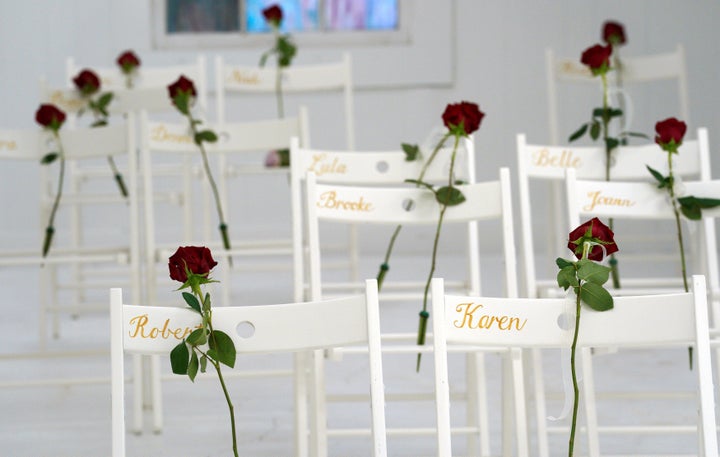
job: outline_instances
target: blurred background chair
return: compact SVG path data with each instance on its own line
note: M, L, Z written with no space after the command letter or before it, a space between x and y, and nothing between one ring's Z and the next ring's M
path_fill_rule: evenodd
M38 315L38 340L22 339L19 345L11 344L2 357L3 363L38 358L46 361L47 370L42 370L42 379L3 380L2 386L26 386L52 384L70 385L108 382L107 376L94 373L67 372L68 363L55 363L58 358L107 355L106 341L94 339L98 313L104 313L99 294L111 282L123 285L134 299L141 297L140 248L137 192L130 193L126 200L118 201L116 184L110 175L90 181L80 194L66 184L72 181L72 163L97 164L112 155L124 171L129 187L137 187L134 123L131 114L126 121L105 127L73 129L65 125L59 132L66 168L64 190L53 226L55 230L51 247L46 257L42 256L43 239L58 187L59 159L48 165L41 165L40 161L48 152L57 151L59 146L49 133L39 130L1 131L0 136L8 146L0 151L3 159L31 161L35 167L42 167L38 199L41 225L22 228L25 233L35 233L30 244L23 243L20 236L4 246L0 258L2 268L31 267L40 279L36 286L40 302L26 311ZM83 233L80 246L74 243L71 221L91 227ZM74 221L70 209L79 204L86 205L86 212L81 220ZM84 265L83 274L79 279L71 273L75 265ZM77 290L83 290L83 302L75 302ZM69 328L59 341L61 327ZM6 365L5 371L12 373L12 365ZM78 317L79 310L89 314ZM56 339L48 342L48 333ZM73 315L77 322L68 320Z
M282 69L282 95L287 98L284 112L274 112L274 116L283 117L295 111L294 106L307 106L311 112L315 109L311 102L320 103L318 110L341 112L344 120L344 142L346 149L351 150L355 148L354 111L354 103L351 60L349 54L344 54L338 62L298 65L294 65ZM233 111L232 100L237 98L259 96L267 97L276 93L276 68L272 66L263 67L231 64L226 62L222 56L215 57L216 120L220 123L226 122L231 117L228 113ZM328 109L324 94L330 95L334 92L338 92L342 95L341 110L332 107L337 105L336 100L328 100L330 108ZM273 110L269 110L267 117L273 117ZM313 97L299 97L302 93ZM268 102L268 106L274 106L275 102ZM290 98L301 98L291 102ZM328 126L321 126L326 131ZM242 120L236 118L230 120Z

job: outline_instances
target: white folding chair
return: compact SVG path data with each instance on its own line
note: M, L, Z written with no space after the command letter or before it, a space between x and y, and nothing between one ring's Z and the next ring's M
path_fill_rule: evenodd
M367 227L382 225L392 227L398 225L436 227L440 208L432 192L425 188L405 187L351 186L317 183L314 173L308 173L306 180L305 208L307 213L307 231L309 251L309 269L310 297L317 300L325 295L324 291L331 282L321 276L322 262L320 232L320 223L346 224L354 223ZM468 277L454 283L454 287L466 291L480 291L478 221L493 220L501 223L503 251L503 275L506 295L515 296L517 292L509 171L502 168L497 181L463 185L459 187L467 200L459 206L448 208L443 228L445 234L455 225L461 226L468 241L462 252L466 255ZM469 435L469 454L487 456L490 452L490 445L483 354L474 354L467 358L467 427L457 429L458 433ZM380 296L384 306L390 301L402 301L417 304L422 300L425 277L429 268L430 239L428 242L427 264L421 268L421 277L399 283L392 288L393 279L388 278ZM423 349L413 344L416 336L416 320L411 318L413 328L383 333L384 352L405 355L409 372L414 369L415 354ZM389 428L389 434L421 436L433 433L427 427ZM411 401L428 400L423 394L410 392L405 389L401 395L387 395L388 400ZM327 395L327 402L358 401L356 396L318 392L318 396ZM339 354L363 353L363 348L345 348L335 352ZM447 271L441 258L437 272ZM408 310L408 317L416 316L417 308ZM368 161L365 167L374 167L374 162ZM383 247L388 238L381 237ZM377 271L375 266L370 274L374 275ZM342 432L327 431L336 435ZM504 440L511 439L504 435Z
M639 96L641 87L653 87L666 81L677 82L677 104L668 115L678 114L688 125L690 120L687 78L687 67L683 45L678 45L672 52L640 56L621 56L622 70L608 72L609 94L612 101L611 106L624 108L623 125L619 126L611 122L611 132L639 131L644 129L631 126L636 111L633 95ZM575 123L577 118L588 119L592 107L599 106L601 87L599 78L593 76L587 67L579 62L579 57L569 58L556 57L552 49L547 49L545 62L548 103L548 117L550 133L550 145L563 145L569 136L579 125L573 124L568 126L560 120L571 118ZM582 86L595 88L594 97L590 100L597 100L596 104L590 103L579 113L569 111L565 102L565 109L560 108L562 99L572 100L575 105L579 94L571 90L583 89ZM554 232L558 232L566 226L561 223L565 214L561 206L550 203L551 224L560 223L552 228ZM552 202L562 202L561 184L552 183ZM662 99L668 98L665 91ZM646 119L647 114L643 113L642 119ZM561 246L553 245L555 249Z
M557 146L528 143L524 134L517 134L517 153L522 247L524 254L523 264L525 291L527 297L541 296L544 289L557 287L555 281L547 278L549 273L540 274L536 271L535 246L539 234L544 237L541 242L549 247L545 263L550 271L555 257L565 254L565 229L568 225L565 212L560 216L561 226L557 227L553 220L548 221L547 204L547 188L537 187L540 182L559 183L565 179L565 169L572 168L580 179L605 180L605 152L603 147ZM655 143L637 146L621 146L614 154L614 159L611 165L611 176L613 180L628 181L651 181L646 165L665 173L667 169L667 155ZM685 179L710 180L710 158L707 129L701 127L697 132L697 140L685 140L676 156L673 168L675 175ZM538 219L542 213L547 214L539 224Z
M578 177L588 180L605 181L605 150L601 147L577 147L528 144L524 134L518 134L517 139L518 181L521 219L521 244L523 255L524 296L531 298L557 295L559 291L552 270L555 258L566 256L566 239L567 227L575 228L567 220L566 211L561 215L562 229L552 220L548 221L547 208L547 192L549 186L541 187L541 183L560 183L564 180L566 169L573 169ZM667 156L656 144L638 146L621 146L614 154L614 161L611 166L612 179L650 182L652 178L646 167L648 165L662 172L667 172ZM681 147L674 164L674 173L684 179L709 179L710 168L707 130L703 128L697 130L697 140L686 140ZM619 254L621 286L632 288L638 293L644 288L666 283L667 278L628 278L623 273L627 264L638 266L640 261L651 262L667 259L667 255L649 254L645 252L629 254L624 251ZM542 377L535 376L534 393L538 421L537 429L542 457L548 456L547 430L545 420L545 389ZM545 268L541 272L536 261L538 235L542 237L540 243L548 246L544 259ZM532 350L533 373L542 373L542 358L539 350ZM644 239L667 240L666 234L646 233ZM679 277L672 281L679 286Z
M578 225L580 220L588 217L595 216L605 219L651 220L656 222L656 230L661 220L668 220L667 229L674 230L674 214L665 189L657 189L657 184L646 182L614 182L577 180L575 174L575 170L567 169L566 174L567 203L570 226L574 227ZM706 220L688 223L692 230L684 229L684 243L686 251L688 274L701 274L710 277L710 291L714 292L718 286L718 264L714 226L714 219L720 212L716 209L705 211ZM640 277L640 287L627 287L612 291L614 295L635 295L676 291L683 292L679 253L676 236L671 247L671 270L673 274L669 277L653 277L650 282ZM716 198L720 197L720 181L686 181L681 185L686 195L701 197ZM718 313L717 296L712 297L712 323L716 327L720 317ZM603 428L588 426L590 444L596 443L598 434ZM642 272L658 268L658 263L641 265L638 269ZM673 429L664 429L665 433L675 432L683 433L688 431L680 427ZM593 368L589 359L584 368L587 372ZM622 234L616 231L616 239L622 240ZM593 412L596 408L591 404L588 411ZM594 403L594 397L587 400Z
M341 91L343 99L343 111L345 126L345 143L348 150L354 149L355 141L352 71L351 62L349 54L344 54L339 62L315 64L293 65L282 69L282 89L284 94L293 94ZM266 67L234 65L226 63L222 56L215 56L216 120L221 123L226 120L228 109L228 97L232 94L250 95L255 94L274 94L276 90L276 70L273 66ZM302 102L307 105L307 100Z
M713 457L718 455L705 285L704 277L695 275L692 279L692 291L688 293L615 298L613 310L598 312L585 308L581 314L578 344L584 362L592 348L662 348L695 346L697 361L694 375L697 389L696 407L687 407L692 417L697 407L697 419L690 432L697 433L698 445L695 455ZM438 456L446 457L452 456L449 386L447 362L447 349L452 345L513 348L568 348L572 339L572 329L563 328L561 323L568 314L567 299L505 298L449 295L445 293L442 279L433 279L434 336L438 443ZM640 414L639 420L651 418L653 423L664 416L655 404L649 414ZM592 394L592 378L586 376L581 387L583 397ZM513 386L516 400L524 398L523 384L517 381ZM613 416L626 419L633 414L622 407L615 409ZM591 442L588 447L590 456L599 456L599 443ZM523 401L516 401L516 416L521 417L525 414ZM517 358L513 358L513 367L516 372L522 372L522 362ZM520 419L517 423L519 437L527 432L521 428L525 425ZM567 448L553 449L552 455L561 455ZM660 434L665 434L672 425L658 430ZM616 377L622 375L616 367L612 375ZM655 373L648 373L643 379L651 378ZM483 317L492 324L481 324ZM629 433L639 433L639 426Z
M371 449L364 454L379 457L387 457L382 363L380 348L380 327L376 281L367 280L365 294L332 300L272 305L219 307L213 310L214 329L225 332L232 338L238 354L277 353L297 352L303 354L306 360L312 359L319 350L353 344L368 344L369 372L368 381L371 400L368 413L372 431ZM110 294L112 358L112 457L125 457L124 377L124 353L167 355L180 340L174 338L143 338L143 332L132 331L137 325L137 316L147 317L145 327L192 328L200 323L200 316L192 310L173 307L141 306L123 304L122 289L112 289ZM328 445L310 428L310 439L315 449L322 449ZM298 455L307 455L307 434L297 434L304 439L296 443ZM295 388L299 393L305 390L305 377L300 375L295 378ZM252 329L251 336L237 330L241 324Z
M306 147L301 147L299 139L292 139L290 148L291 164L291 183L293 231L294 279L295 300L301 300L309 296L307 280L308 252L308 244L303 215L305 211L303 184L307 173L314 173L317 182L350 185L384 186L407 187L406 179L417 179L420 175L424 162L419 160L407 161L405 153L401 150L389 151L369 151L317 149ZM456 178L467 183L475 183L474 142L470 137L462 139L458 151ZM359 263L356 231L352 231L348 244L341 244L342 248L349 252L349 276L350 282L325 284L331 288L326 292L336 294L344 290L350 290L357 285ZM450 148L445 146L427 169L423 179L427 182L441 184L447 181L448 175ZM329 262L325 262L324 267L330 267Z
M141 116L141 151L144 173L147 279L150 294L154 294L157 287L156 265L165 263L181 239L186 244L201 244L212 248L215 256L226 260L230 257L289 256L293 253L290 239L243 239L245 214L237 214L237 194L244 193L259 198L258 192L246 184L239 189L233 187L231 178L258 170L257 166L242 158L259 151L288 147L291 137L299 137L303 142L307 134L306 112L302 109L298 117L251 122L202 125L215 131L219 138L217 142L205 145L211 159L210 166L218 186L221 203L229 228L232 250L224 250L217 228L217 215L214 209L214 203L197 197L207 194L207 182L203 179L204 171L200 166L200 152L188 133L186 122L150 122L145 114ZM221 302L228 303L230 296L230 268L223 268ZM224 156L225 173L219 173L215 157ZM156 303L155 295L149 295L150 303ZM234 266L232 271L242 271L242 267ZM182 211L173 211L180 204ZM168 168L169 173L161 172ZM165 168L157 166L164 163Z
M27 246L17 242L24 237L12 236L13 245L6 243L0 255L0 265L7 268L22 267L35 267L40 277L37 292L39 299L38 319L39 335L38 343L27 346L21 351L3 354L2 359L26 360L35 357L39 359L66 356L88 356L108 353L101 342L90 350L78 349L77 340L81 335L71 332L61 341L47 342L48 326L56 338L60 336L60 315L75 314L79 311L105 312L95 291L107 288L107 283L111 280L128 288L135 300L141 293L138 206L137 194L133 192L125 203L117 204L115 197L117 190L110 172L88 184L85 194L79 194L65 187L54 223L55 232L50 250L46 257L42 257L42 240L58 186L58 163L40 165L40 158L57 147L48 132L37 129L30 130L0 130L0 138L12 147L0 148L2 159L33 161L40 170L39 175L49 175L41 181L38 202L23 198L21 204L36 204L40 213L39 224L22 229L32 234L33 246ZM134 121L131 115L128 121L105 127L76 129L62 127L60 134L68 175L74 162L95 163L105 160L109 154L132 171L136 170ZM72 241L69 210L80 201L88 204L88 218L82 221L90 226L85 232L87 236L79 248ZM54 378L59 373L50 373L36 384L83 384L89 381L77 375ZM68 268L78 264L86 267L80 281L68 274ZM137 174L131 171L126 177L128 186L134 190L137 186ZM78 289L82 289L84 302L76 302L77 296L69 294ZM25 379L15 385L33 385L34 381ZM107 379L95 377L94 382L107 382ZM12 171L13 165L6 163L7 169ZM3 385L13 385L11 380ZM72 176L66 175L66 183Z
M617 82L618 75L621 79L623 84L629 86L656 81L673 80L677 82L677 94L679 115L685 122L689 124L689 102L687 78L687 67L683 45L679 45L671 52L651 55L637 56L622 56L622 69L620 75L616 70L609 73L610 92L618 98L623 100L626 107L633 107L629 87L617 88ZM550 144L556 145L564 143L564 137L560 131L558 85L563 84L592 84L598 88L599 84L598 78L594 77L586 66L580 63L579 58L561 58L556 56L551 48L546 50L546 77L548 100L548 116L550 131ZM628 130L631 120L627 116L633 113L626 113L626 120L622 130Z
M113 113L125 113L131 111L137 114L143 110L149 112L167 112L174 109L168 97L167 86L176 81L182 74L193 81L197 92L197 109L204 113L208 108L207 92L206 61L204 55L197 55L193 62L180 64L151 66L144 64L138 67L133 78L133 88L126 88L125 77L117 65L113 66L84 67L77 64L74 58L70 57L66 59L66 76L68 86L72 87L72 79L84 68L90 68L101 78L101 91L113 91L114 98L109 108ZM44 88L44 98L71 112L76 111L79 103L82 103L76 90L54 90L50 88Z

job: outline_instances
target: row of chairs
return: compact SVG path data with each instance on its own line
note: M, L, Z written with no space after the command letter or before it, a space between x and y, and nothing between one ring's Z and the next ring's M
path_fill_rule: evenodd
M615 322L614 312L607 315L597 314L590 319L599 319L598 327L584 323L583 334L587 331L591 334L586 343L588 347L621 346L627 337L629 345L648 344L657 344L660 338L657 334L648 340L643 340L644 334L637 329L647 329L648 333L658 332L663 338L668 337L676 343L686 344L689 339L699 338L697 343L698 355L702 354L703 369L699 369L704 392L701 404L703 424L698 430L702 432L703 452L707 455L715 455L717 448L714 438L714 418L712 405L711 386L711 374L709 370L709 343L705 343L708 325L706 318L707 307L702 279L696 279L697 289L695 295L672 295L661 297L623 298L618 300L617 307L624 312ZM311 241L310 251L314 252L319 248L311 246L317 230L312 221L318 222L312 208L329 192L336 192L337 200L356 201L361 195L381 213L395 213L390 223L407 222L411 219L417 223L420 219L404 218L401 210L406 197L420 204L417 215L434 215L437 211L427 211L427 207L421 204L433 206L432 201L426 193L423 200L422 192L404 191L399 189L357 188L348 188L337 184L315 185L312 175L308 178L306 202L310 225L309 234ZM452 303L482 302L488 309L496 309L499 314L522 316L533 310L533 317L545 319L545 324L536 327L538 340L525 340L521 343L506 338L500 342L489 337L488 344L528 347L564 346L568 334L557 326L557 316L564 311L564 301L560 299L550 300L539 300L495 299L460 296L452 298ZM517 400L524 398L522 381L521 360L516 353L513 364L515 371L514 384L516 403L516 419L518 423L518 443L519 455L527 455L527 432L522 429L525 416L523 412L524 402ZM659 324L650 328L644 324L656 307L662 307L665 300L669 302L686 300L679 311L681 318L660 322L675 328L684 328L682 336L670 337L671 331ZM438 334L455 329L458 318L457 314L452 314L445 320L435 320L435 343L436 371L438 366L442 367L444 351L438 350L444 342L442 338L438 339ZM485 200L484 205L490 207L497 205L486 187L476 194L470 190L471 184L468 189L470 206L483 206L478 203L481 195ZM443 418L437 430L450 430L441 425L447 423L448 399L439 402L438 417ZM350 211L339 211L328 211L327 217L334 220L341 218L341 213L345 213L348 220L358 220L358 216ZM437 305L435 309L435 316L441 316L447 313L457 313L457 307ZM455 341L464 344L471 344L478 334L475 330L470 337L467 332ZM443 380L445 370L438 371L438 386L444 386L448 383ZM442 449L449 448L449 436L446 432L441 441ZM698 322L692 322L693 313L688 311L688 306L696 308ZM439 283L434 285L437 291L434 298L443 295ZM381 456L382 442L375 441L375 448ZM322 436L319 430L315 430L309 435L317 439ZM618 332L609 335L606 328L618 328ZM448 394L442 387L437 391L442 394L439 398ZM398 194L403 194L402 198L393 196L396 189ZM671 322L686 322L675 327ZM316 405L316 410L323 411L322 406ZM379 403L373 403L375 413ZM236 322L231 319L229 329ZM374 293L370 292L369 297L374 297ZM390 211L382 211L386 206ZM544 305L550 306L546 312ZM645 189L650 186L644 182ZM358 323L353 316L352 322Z
M311 176L308 180L304 213L308 215L307 246L295 251L309 253L311 277L310 294L296 292L296 296L317 300L325 297L319 287L328 285L326 281L321 281L319 271L319 247L317 223L322 220L370 223L374 222L394 225L400 223L434 223L437 212L436 205L428 192L416 189L386 188L354 188L332 183L316 184ZM498 183L471 184L466 190L469 203L458 215L461 221L473 220L493 215L504 219L503 228L506 241L505 262L509 272L504 275L510 282L514 277L514 258L513 226L511 217L509 189L509 172L504 170ZM353 153L337 153L299 148L295 142L291 150L294 164L301 172L317 165L319 156L330 163L338 163L346 165L336 178L342 180L344 184L352 183ZM375 208L371 215L350 211L340 211L335 207L322 206L318 208L316 204L321 195L331 193L339 201L357 201L361 197ZM357 158L362 160L365 171L358 180L372 181L370 170L392 170L391 175L395 172L395 168L386 168L378 164L398 163L389 152L379 156L375 161L366 153L357 153ZM634 169L644 168L645 163L653 163L655 156L663 157L655 145L638 149L626 148L624 157L635 157ZM697 172L703 169L697 166L703 162L700 142L687 141L680 157L688 157L689 165L679 166L678 170L693 169ZM579 155L590 163L604 155L604 151L597 147L594 152L590 149ZM547 146L540 146L530 156L535 163L539 157L547 157L543 151ZM648 182L637 184L656 198L657 193ZM408 201L416 203L412 211L402 211ZM298 281L296 291L308 289L304 282ZM665 218L669 216L666 209L652 217ZM713 192L712 187L705 188L701 182L698 189L702 192ZM536 392L536 402L545 397L544 392ZM548 168L539 166L547 179ZM473 232L477 237L477 227L469 231L471 240ZM564 174L563 167L557 166L557 173ZM297 182L298 173L293 172L293 182ZM595 181L588 181L594 185L605 185ZM480 213L470 212L468 208L477 209ZM405 348L405 352L413 352L414 348ZM513 292L506 290L506 295L513 296ZM403 169L400 176L408 176ZM487 185L495 186L492 192ZM537 419L544 421L544 414ZM398 182L397 177L393 177L393 182ZM578 194L587 197L587 192ZM697 154L692 152L695 147ZM593 170L593 166L586 169ZM499 197L504 195L504 200Z
M700 171L709 169L706 167L699 165L703 164L707 165L707 156L706 158L707 150L707 141L699 140L696 146L698 150L697 154L691 152L692 148L695 143L690 141L686 142L685 148L689 149L683 149L680 157L684 158L687 157L689 158L696 157L696 159L688 159L691 160L695 160L694 169ZM533 159L537 164L539 156L540 157L546 158L550 161L547 163L552 163L551 156L552 158L553 151L549 151L545 152L541 149L539 149L534 152ZM310 154L314 154L316 156L319 154L324 154L324 157L330 161L325 163L333 163L332 151L316 151L310 150ZM592 151L585 151L584 158L595 157L601 157L599 148L593 155ZM662 157L662 154L656 153L658 152L653 153L653 151L646 151L645 156L649 157ZM644 164L649 162L652 163L652 161L645 160L644 155L642 159L642 164L636 163L635 169L642 168ZM366 159L370 158L366 155L362 157L360 157L360 161L364 159L365 164L371 164L375 163ZM314 162L316 166L318 164L314 157L305 163L308 163L307 168L309 168ZM627 154L622 154L622 157L634 157L630 149L622 152L627 152ZM342 154L337 159L344 161L348 159L351 155ZM97 129L93 130L93 134L99 135L103 132L106 132L102 129ZM394 182L399 182L396 176L392 176L391 180ZM547 171L547 167L538 166L538 169ZM155 197L156 193L151 191L148 195ZM391 162L389 154L383 154L383 157L387 157ZM301 164L304 162L302 160L298 160L294 163ZM110 138L105 142L110 143L118 143L113 141L112 142ZM128 161L132 160L132 154L129 154ZM146 186L146 190L154 188L151 186ZM174 130L170 129L166 129L165 132L171 132ZM469 152L468 157L470 158L474 155ZM378 167L376 162L376 169L381 169L384 167ZM559 156L562 156L563 151L559 151ZM634 167L629 167L627 168L623 167L622 169L631 169ZM468 167L469 170L473 170L475 167ZM407 177L409 174L402 174L403 177ZM679 166L679 170L683 170L683 166ZM35 160L41 154L34 156ZM658 168L662 168L660 165L654 165ZM167 137L173 138L172 133ZM96 137L96 141L99 139L103 140L100 137ZM346 177L349 173L342 173L346 175L344 178L347 179ZM126 143L128 144L132 144L132 140ZM133 231L129 229L128 233L133 233ZM471 150L471 145L466 147ZM104 157L102 152L99 157ZM146 203L151 200L146 198ZM346 171L351 168L345 167ZM563 168L561 167L549 167L552 168ZM511 227L512 227L512 224L506 224ZM128 128L128 132L133 129ZM132 151L132 147L127 148ZM134 206L131 203L129 206L130 207ZM567 157L567 151L564 156ZM33 157L31 154L27 157ZM593 167L589 167L588 169L593 169ZM690 164L688 167L693 168ZM143 156L147 158L147 154ZM298 154L294 154L294 156L298 156ZM298 252L297 248L294 252ZM295 146L296 146L300 143L296 143ZM102 199L97 200L102 202ZM514 258L514 255L509 257ZM100 144L97 142L93 144ZM703 136L701 133L701 139ZM704 147L704 153L702 151ZM402 154L401 152L396 154ZM406 171L401 173L407 173ZM294 191L292 195L295 195ZM432 215L432 212L428 213ZM130 221L133 219L127 219ZM477 275L473 275L473 276L477 277ZM310 295L311 298L314 295ZM366 177L365 179L370 179ZM397 217L397 214L394 215ZM312 249L309 251L312 252ZM191 167L187 169L191 169Z

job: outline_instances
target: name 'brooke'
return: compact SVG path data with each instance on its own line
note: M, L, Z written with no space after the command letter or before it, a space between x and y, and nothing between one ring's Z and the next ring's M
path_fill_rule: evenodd
M356 201L338 200L336 190L323 192L319 197L319 201L316 203L319 208L340 209L354 211L369 212L373 210L373 206L371 202L366 202L362 196Z

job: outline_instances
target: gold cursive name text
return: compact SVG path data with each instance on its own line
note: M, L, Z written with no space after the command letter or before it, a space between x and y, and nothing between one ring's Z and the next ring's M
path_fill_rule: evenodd
M189 327L184 327L174 328L170 327L170 319L166 319L162 327L158 327L148 326L149 319L147 314L132 317L129 322L131 328L128 335L132 338L146 338L155 339L159 337L165 339L172 337L176 339L181 340L188 336L194 329ZM198 325L194 328L200 328L202 326Z
M69 111L76 111L81 109L85 107L86 103L83 99L79 98L69 98L64 95L62 91L53 91L50 95L49 102L56 105Z
M482 310L476 315L477 312L483 308L483 304L468 303L463 303L456 306L456 312L462 313L462 318L454 321L453 324L456 328L483 329L491 330L495 326L498 330L507 331L521 331L527 323L527 319L522 319L505 315L495 315L481 314Z
M583 207L583 211L591 211L597 206L610 206L631 207L635 205L634 201L627 199L620 198L602 195L600 191L594 191L588 192L588 196L592 201Z
M188 135L177 134L168 132L166 125L158 125L153 127L151 133L151 138L153 141L160 142L185 143L191 143L193 142L192 138Z
M6 140L0 139L0 149L12 150L16 150L17 149L17 145L15 140Z
M321 194L317 203L316 203L319 208L340 209L354 211L368 212L373 210L373 206L372 203L366 202L362 196L356 201L346 201L337 199L336 191L328 191Z
M533 165L540 167L574 168L578 168L582 165L582 161L580 157L575 157L572 150L563 150L558 154L551 154L547 148L544 148L533 153Z
M311 165L308 167L307 171L315 173L316 176L321 176L327 174L345 174L347 170L346 165L342 163L340 163L338 157L334 157L330 163L326 162L327 154L323 153L321 154L314 154Z
M228 78L230 82L234 82L242 84L255 85L260 84L260 79L258 73L249 73L238 70L233 70L230 77Z

